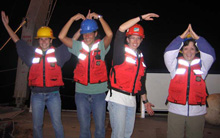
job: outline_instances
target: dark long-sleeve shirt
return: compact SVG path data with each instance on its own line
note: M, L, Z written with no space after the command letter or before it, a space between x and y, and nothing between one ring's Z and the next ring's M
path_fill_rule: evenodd
M36 47L31 46L27 44L24 40L20 40L16 42L16 46L18 55L25 64L29 67L31 67L32 63L32 59L33 59L35 55L35 51ZM57 65L61 67L62 68L65 63L65 62L69 60L71 56L71 52L70 54L67 48L63 43L62 45L56 48L55 52L55 56L57 60ZM60 90L59 89L59 87L31 87L32 92L41 93L46 93L56 91Z
M113 66L122 64L124 62L125 58L125 45L124 47L125 43L125 38L126 36L124 32L120 32L119 29L116 34L114 42L113 57ZM145 85L146 77L146 72L145 75L141 78L141 82L142 84L141 91L137 94L143 95L141 94L146 94L146 89Z

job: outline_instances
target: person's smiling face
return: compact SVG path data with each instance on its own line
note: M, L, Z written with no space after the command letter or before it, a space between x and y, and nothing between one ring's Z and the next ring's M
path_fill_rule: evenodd
M132 35L128 37L127 38L128 45L131 49L135 50L139 47L143 39L141 39L143 38L137 35Z
M195 47L193 42L189 42L189 44L188 45L183 47L182 51L184 59L190 62L194 59L195 56L198 51L196 49L196 47Z
M39 44L43 51L45 51L51 46L52 40L52 39L47 37L43 37L38 39Z
M96 35L97 37L97 32L93 32L89 33L83 34L83 39L85 43L89 46L90 46L94 43L95 39Z

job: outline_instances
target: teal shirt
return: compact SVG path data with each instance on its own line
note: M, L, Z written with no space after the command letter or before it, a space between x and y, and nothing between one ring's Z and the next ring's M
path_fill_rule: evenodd
M87 85L83 85L77 82L76 81L75 92L76 92L88 94L97 94L106 92L108 90L107 86L107 82L100 83L94 84L90 84L90 83L86 86ZM69 52L70 52L76 56L77 56L77 58L80 53L81 48L82 50L82 45L81 41L77 41L73 40L73 44L72 48L68 48ZM101 56L101 60L103 60L104 62L105 56L108 52L110 48L110 47L109 45L107 49L105 49L104 44L103 38L99 43L98 47L101 51L100 56Z

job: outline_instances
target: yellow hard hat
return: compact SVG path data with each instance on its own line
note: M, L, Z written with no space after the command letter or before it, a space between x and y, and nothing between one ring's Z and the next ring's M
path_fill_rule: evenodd
M53 32L51 28L46 26L43 26L39 28L37 32L37 36L34 38L38 39L43 37L47 37L53 39L55 39L54 35L53 37Z

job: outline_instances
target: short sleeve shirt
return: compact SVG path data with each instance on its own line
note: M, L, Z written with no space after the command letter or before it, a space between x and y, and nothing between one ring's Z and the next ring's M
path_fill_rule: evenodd
M94 84L90 84L89 82L87 86L79 83L77 81L76 83L75 92L89 94L97 94L106 92L108 90L107 86L107 82L100 83ZM73 40L73 44L72 48L67 49L78 58L79 53L80 55L80 51L82 48L82 43L81 41L77 41ZM102 39L99 44L98 47L101 51L100 55L102 60L104 61L105 57L105 56L108 52L110 48L110 47L109 45L107 49L105 49L104 44L104 39Z

